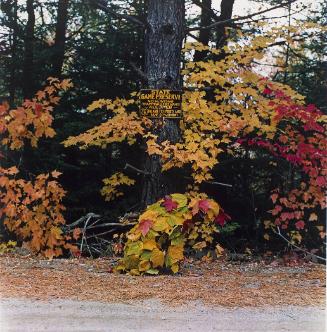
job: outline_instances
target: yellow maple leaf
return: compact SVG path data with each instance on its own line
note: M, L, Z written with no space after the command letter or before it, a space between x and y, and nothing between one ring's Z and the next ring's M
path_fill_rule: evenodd
M158 267L162 267L164 263L164 254L161 250L157 249L154 249L152 252L151 257L150 259L152 263L154 268Z

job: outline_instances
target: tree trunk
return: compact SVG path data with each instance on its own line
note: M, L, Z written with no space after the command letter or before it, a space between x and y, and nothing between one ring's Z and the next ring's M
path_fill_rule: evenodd
M23 69L23 92L24 98L31 98L35 91L35 85L33 77L34 47L34 33L35 21L34 4L34 0L27 0L26 6L28 18L25 31L25 39L24 43L25 49Z
M182 43L184 35L184 29L185 11L184 0L149 0L148 4L147 25L145 39L145 68L148 84L147 88L154 89L182 89L182 82L180 72ZM167 174L161 172L161 162L159 157L155 155L146 157L144 169L149 175L145 177L142 189L142 203L143 207L170 193L175 190L177 179L173 179ZM165 119L164 122L157 120L154 121L153 133L158 136L158 141L161 142L168 140L174 143L180 139L179 124L179 120L169 119Z
M201 17L200 21L200 25L201 27L208 26L211 24L211 12L212 0L202 0ZM210 38L210 34L211 30L209 29L204 29L199 31L199 41L204 45L208 45ZM206 57L207 53L206 51L196 51L194 57L194 61L202 61Z
M222 0L221 5L221 13L219 19L220 21L224 21L232 18L233 7L235 0ZM216 47L217 49L222 47L226 44L227 38L225 31L225 25L220 25L222 26L217 26L216 31Z
M13 4L12 29L12 33L11 54L10 73L9 94L9 102L12 108L13 106L14 108L14 104L16 89L16 68L17 64L16 61L18 38L17 33L18 35L17 18L18 20L17 13L18 8L17 1L18 0L14 0Z
M56 27L55 42L53 52L53 77L61 77L62 68L64 60L65 45L66 37L66 31L68 15L68 10L69 0L59 0L58 4L57 17Z

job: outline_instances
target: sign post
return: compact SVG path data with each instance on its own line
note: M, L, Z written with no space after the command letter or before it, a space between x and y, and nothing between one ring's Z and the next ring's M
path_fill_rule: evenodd
M175 118L177 119L182 117L182 90L155 89L142 89L139 94L140 106L139 111L141 117L158 118Z

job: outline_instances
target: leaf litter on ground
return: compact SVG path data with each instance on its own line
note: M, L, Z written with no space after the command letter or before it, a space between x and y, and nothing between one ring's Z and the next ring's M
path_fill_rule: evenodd
M121 274L110 273L118 258L100 258L96 259L84 258L44 260L30 255L23 256L12 253L0 255L0 298L29 298L42 300L61 299L81 300L107 302L121 302L128 303L150 299L156 299L170 306L176 306L195 301L199 301L210 306L239 307L246 307L294 305L305 306L309 305L318 306L325 306L325 266L310 262L305 262L294 266L267 264L263 261L235 262L222 259L211 261L204 261L189 259L185 259L178 275L141 276L137 277Z

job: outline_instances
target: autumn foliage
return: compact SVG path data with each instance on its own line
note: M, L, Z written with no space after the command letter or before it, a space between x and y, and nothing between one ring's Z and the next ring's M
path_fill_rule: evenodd
M277 169L287 164L294 176L292 181L286 185L281 178L270 193L273 206L268 212L263 226L274 231L278 226L287 231L292 241L300 242L302 238L301 231L305 232L309 223L316 222L318 211L326 208L324 196L326 189L326 118L314 105L305 105L305 97L296 92L287 85L279 82L274 82L261 74L258 65L262 61L267 61L267 50L277 44L287 43L296 49L301 47L301 42L297 37L300 28L292 26L284 26L268 29L264 27L264 35L246 35L239 31L236 37L242 39L242 44L232 40L223 49L219 50L196 43L185 44L185 57L191 59L193 50L208 52L208 60L197 62L189 61L183 70L185 85L183 97L183 118L180 122L181 140L175 143L169 141L159 142L151 129L159 124L136 114L137 102L133 93L129 99L99 100L92 103L87 110L92 111L99 108L108 110L108 120L101 124L75 137L70 137L64 142L65 146L77 145L82 149L92 146L106 147L113 142L133 144L144 139L148 155L159 155L162 161L162 171L178 168L190 169L191 185L194 191L199 189L199 185L213 179L212 171L227 154L230 158L247 155L254 159L264 152L273 158L271 165ZM106 180L106 189L102 192L114 193L119 183L118 178L114 176ZM325 234L323 225L316 224L322 238ZM318 29L316 25L307 25L304 29ZM276 56L276 66L280 65L280 59ZM126 179L121 173L122 185ZM224 52L224 56L219 59L220 52ZM269 234L265 234L265 238L269 240Z
M53 170L50 174L41 174L30 180L19 177L19 170L17 166L12 166L8 168L0 167L0 197L1 207L0 214L7 229L15 235L19 241L24 242L25 247L36 253L40 253L49 258L62 255L64 249L75 250L75 246L70 243L71 237L64 234L61 228L65 222L62 213L64 209L62 202L65 192L61 186L56 180L61 173ZM25 101L21 106L11 110L6 102L0 106L0 121L1 143L4 150L21 150L25 144L30 144L35 148L42 137L52 137L56 134L52 127L53 118L52 113L54 106L58 104L60 99L58 95L60 91L65 91L72 86L69 80L60 81L50 77L49 85L37 93L34 99ZM1 156L4 160L6 156Z
M160 159L163 172L180 167L189 181L186 194L173 194L148 207L140 216L137 225L127 234L128 240L124 249L124 257L118 269L137 275L145 273L155 274L164 269L177 272L186 246L198 251L213 243L215 233L230 218L217 203L200 193L202 184L215 180L213 174L223 159L247 156L251 160L263 155L269 155L269 167L280 171L280 178L271 180L271 185L265 194L270 207L259 221L266 230L265 239L269 240L272 232L282 229L293 243L300 242L308 229L314 227L321 238L325 237L325 227L317 222L320 211L326 208L325 193L327 188L326 173L327 160L326 117L313 105L306 105L304 97L285 84L268 79L259 69L258 62L267 60L267 49L286 42L296 49L302 43L296 38L299 28L288 26L264 30L264 35L238 33L223 49L219 50L196 43L187 43L184 50L185 58L189 60L183 68L185 88L183 95L183 116L179 124L181 137L178 142L160 141L154 133L165 119L155 121L139 116L137 93L130 94L129 98L103 99L96 100L86 109L90 112L100 109L107 111L103 122L79 135L67 138L63 143L66 147L77 146L81 149L92 147L106 148L112 144L142 145L148 155L157 155ZM33 250L49 257L61 255L64 249L75 250L70 243L71 238L62 233L61 227L64 223L62 200L65 191L56 180L60 173L41 174L30 180L18 178L19 172L18 167L0 168L0 200L4 207L1 211L6 227L13 232ZM68 89L71 85L69 80L61 81L51 78L47 87L37 93L34 99L24 101L21 107L11 110L7 104L0 105L0 122L1 144L8 150L19 150L26 144L36 147L41 137L54 137L52 109L60 100L59 93ZM101 193L108 202L123 195L122 188L138 183L116 169L104 182ZM195 50L209 53L205 61L193 62L191 57ZM285 168L291 175L284 184ZM314 25L306 29L317 29ZM280 62L276 56L276 67Z
M200 251L213 243L215 233L219 233L219 228L223 226L230 218L222 209L218 203L202 194L196 196L180 194L176 193L166 197L151 205L139 217L137 225L127 234L128 241L125 245L124 252L124 257L115 270L127 272L132 275L149 274L157 274L161 271L166 270L175 273L179 271L179 263L183 260L185 247L191 248L196 251ZM219 255L222 249L218 244L217 245Z

